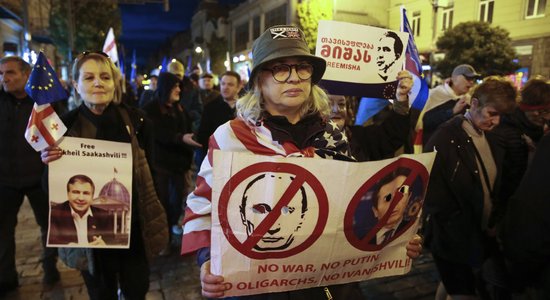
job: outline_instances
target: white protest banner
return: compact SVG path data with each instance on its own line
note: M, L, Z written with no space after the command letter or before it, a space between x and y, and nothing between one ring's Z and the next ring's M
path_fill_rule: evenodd
M333 94L360 96L391 99L395 98L397 83L397 74L403 67L408 37L407 33L369 26L344 22L321 20L318 26L318 34L316 48L316 56L324 58L327 62L327 66L321 85Z
M132 198L132 159L131 144L91 139L68 137L64 137L59 145L63 152L63 156L59 159L49 163L48 178L49 184L50 214L47 247L111 248L129 248Z
M407 256L405 246L416 232L418 220L435 154L403 155L397 158L380 161L359 163L310 158L284 158L215 151L212 197L211 273L223 275L231 287L224 295L229 296L255 294L338 284L406 273L410 270L411 262Z

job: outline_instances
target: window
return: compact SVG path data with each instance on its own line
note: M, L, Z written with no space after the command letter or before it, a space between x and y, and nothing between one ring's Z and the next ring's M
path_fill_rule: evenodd
M413 12L412 23L412 30L413 36L419 36L420 32L420 13L418 10L417 12Z
M253 40L254 40L259 37L261 33L260 24L260 16L255 16L253 19L253 38L252 36Z
M479 20L485 22L492 23L493 14L494 6L494 0L480 0L480 10Z
M545 14L546 0L527 0L526 16L527 18L544 16Z
M453 24L453 19L454 9L455 8L451 7L443 10L442 15L442 30L446 30L452 28Z
M266 13L265 18L265 28L268 28L275 25L286 24L287 24L287 4L284 4Z
M241 51L247 49L247 43L249 38L248 29L248 22L238 25L235 29L235 51Z

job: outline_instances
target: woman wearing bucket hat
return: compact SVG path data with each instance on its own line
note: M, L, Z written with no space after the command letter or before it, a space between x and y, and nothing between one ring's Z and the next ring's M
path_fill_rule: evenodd
M182 243L182 254L197 253L198 261L201 266L202 295L211 298L223 297L227 289L223 277L210 273L210 235L212 207L210 203L212 191L210 185L213 179L213 161L212 152L216 149L235 152L245 152L260 155L329 158L352 161L347 141L336 125L329 121L330 110L327 94L317 85L324 73L327 64L323 59L310 54L303 32L294 25L278 25L267 29L253 44L253 67L248 85L248 91L237 103L237 118L224 124L217 129L210 139L208 155L204 160L198 175L196 190L188 196ZM357 284L344 284L335 286L314 288L263 295L242 296L242 299L333 299L358 299L363 298ZM421 248L419 241L415 240L407 245L407 253L411 258L419 255ZM412 79L401 80L398 93L405 98L412 83Z

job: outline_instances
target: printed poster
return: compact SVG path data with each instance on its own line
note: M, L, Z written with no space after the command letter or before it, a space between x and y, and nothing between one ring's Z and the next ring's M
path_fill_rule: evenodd
M255 294L338 284L406 273L410 270L411 261L406 255L405 246L417 231L418 220L435 154L404 155L387 160L360 163L311 158L284 158L215 151L212 192L211 273L223 275L231 287L224 295L229 296Z
M72 137L64 137L59 146L63 151L63 156L59 159L49 163L49 196L50 202L49 227L47 247L110 248L129 248L132 200L132 155L130 143L124 143Z
M364 25L336 21L320 20L318 26L318 34L316 48L316 56L324 58L327 62L327 67L320 85L332 94L373 97L378 98L394 99L396 94L398 72L403 69L403 65L405 61L405 53L409 37L408 33Z

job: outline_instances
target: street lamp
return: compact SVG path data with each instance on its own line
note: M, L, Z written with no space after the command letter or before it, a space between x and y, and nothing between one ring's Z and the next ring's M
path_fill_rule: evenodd
M195 49L195 51L197 54L201 54L203 51L203 49L199 46L198 45Z

